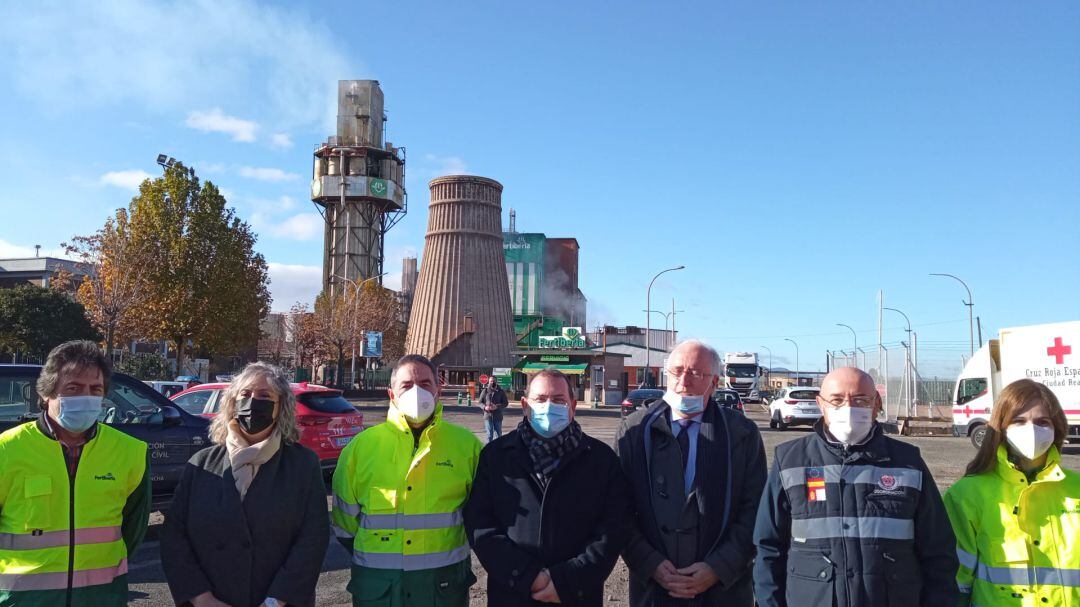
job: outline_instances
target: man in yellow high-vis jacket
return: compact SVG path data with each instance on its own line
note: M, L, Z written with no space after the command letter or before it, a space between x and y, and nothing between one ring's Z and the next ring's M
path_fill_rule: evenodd
M38 419L0 433L0 607L11 605L90 607L121 606L127 604L127 558L146 533L150 504L150 486L145 443L97 422L103 396L107 393L112 367L94 342L78 341L61 344L50 353L37 382L38 393L47 406Z
M443 421L441 405L437 403L440 389L434 364L422 356L408 355L399 360L391 376L390 403L386 421L359 434L342 452L333 479L332 527L340 542L352 552L352 576L348 587L355 605L379 604L394 607L440 605L468 607L468 588L476 581L471 569L470 549L462 522L462 509L473 484L481 443L468 429Z

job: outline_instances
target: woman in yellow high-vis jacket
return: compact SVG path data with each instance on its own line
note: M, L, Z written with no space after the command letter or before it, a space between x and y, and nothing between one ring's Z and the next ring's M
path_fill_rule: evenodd
M955 533L960 566L957 578L963 604L984 607L999 605L1080 607L1080 473L1062 468L1060 452L1068 431L1065 413L1055 395L1044 385L1025 378L1006 386L995 403L987 437L962 478L945 493L944 500Z

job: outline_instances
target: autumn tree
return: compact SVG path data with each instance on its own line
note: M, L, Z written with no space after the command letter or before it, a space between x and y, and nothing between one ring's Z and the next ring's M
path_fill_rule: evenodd
M64 341L83 339L98 341L101 337L88 318L84 307L67 295L56 290L28 284L8 289L0 289L0 351L22 352L33 358L44 359L50 350Z
M138 309L146 299L144 275L147 266L144 248L137 247L130 233L127 209L118 209L114 217L108 218L103 228L91 236L77 236L63 246L68 254L75 258L84 275L73 295L86 309L91 322L105 336L106 352L111 353L118 338L122 340L135 336L132 331ZM68 284L67 280L60 279L55 284Z
M405 327L400 318L400 304L393 291L372 282L367 282L360 290L360 299L356 306L356 320L361 336L369 330L383 333L383 360L395 360L404 354Z
M316 359L320 356L320 340L317 320L314 314L310 312L306 303L297 302L283 318L284 330L287 337L291 342L295 358L295 363L298 368L314 367Z
M350 350L358 342L360 331L353 319L355 298L348 289L338 289L334 296L325 290L316 297L314 308L314 325L317 331L320 346L326 355L336 355L335 384L340 385L344 383L343 372L346 350Z
M132 326L144 336L169 340L175 345L177 371L182 372L185 354L192 345L216 354L232 354L257 347L260 321L269 309L267 265L262 255L253 251L256 237L249 226L237 217L217 188L211 182L201 183L192 170L179 163L167 169L163 177L145 181L130 206L129 221L130 238L143 256L143 274L140 280L146 299L139 307Z

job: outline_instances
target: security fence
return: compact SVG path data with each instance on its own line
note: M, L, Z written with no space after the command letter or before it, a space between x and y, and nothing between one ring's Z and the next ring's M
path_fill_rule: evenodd
M949 347L932 346L923 354L915 354L905 341L883 344L880 351L876 345L856 350L837 350L828 352L829 369L851 365L865 371L873 377L879 391L882 395L885 415L889 419L929 416L946 416L951 402L955 379L962 367L962 358Z

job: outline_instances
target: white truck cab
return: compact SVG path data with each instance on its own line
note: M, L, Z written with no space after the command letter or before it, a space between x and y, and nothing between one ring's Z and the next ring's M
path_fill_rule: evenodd
M998 339L993 339L980 348L968 362L959 376L953 394L953 415L954 435L968 436L977 448L983 442L995 399L1004 387L1017 379L1027 378L1046 384L1057 396L1067 416L1071 437L1080 434L1080 321L1067 322L1002 329Z
M748 352L724 353L724 388L736 391L744 402L761 402L761 389L763 370L758 361L758 353Z

